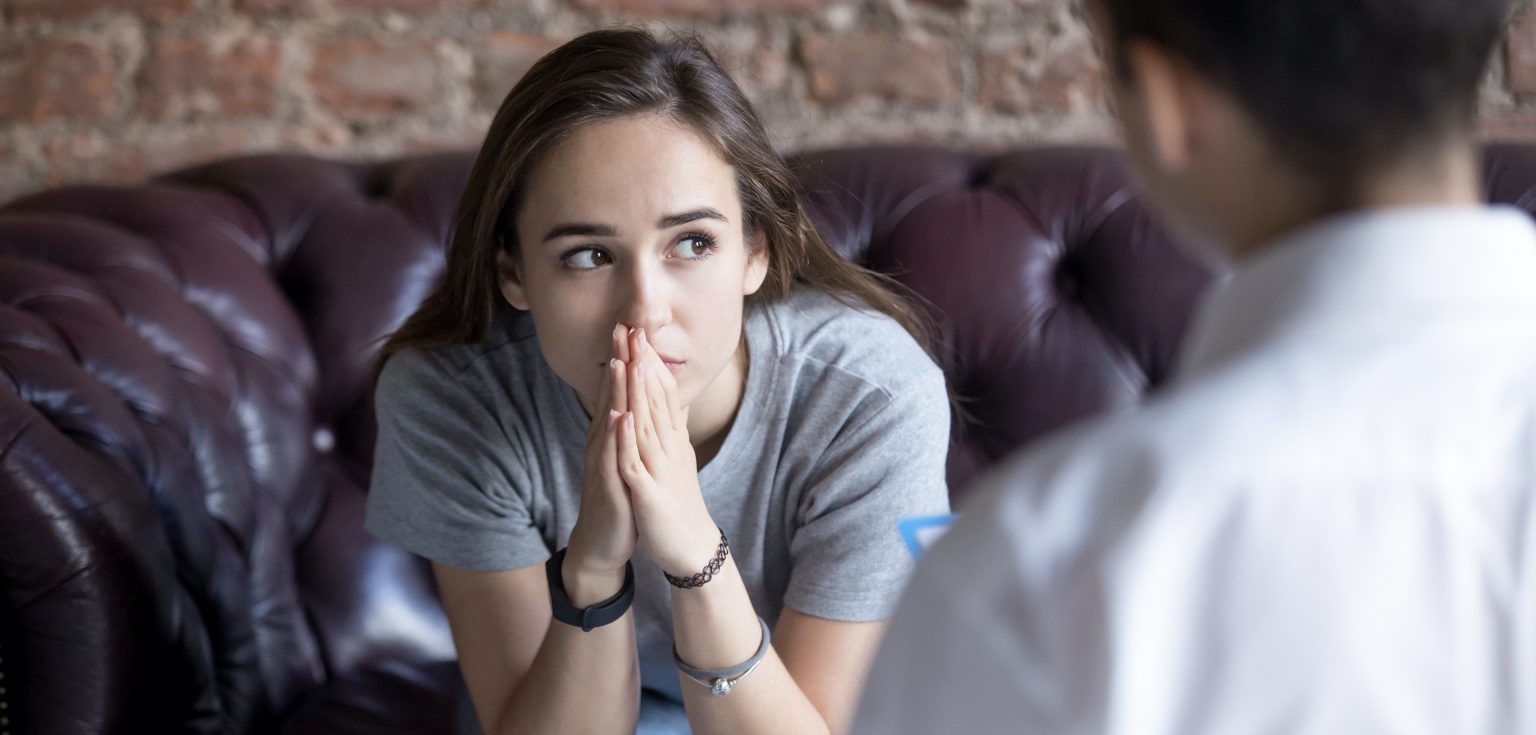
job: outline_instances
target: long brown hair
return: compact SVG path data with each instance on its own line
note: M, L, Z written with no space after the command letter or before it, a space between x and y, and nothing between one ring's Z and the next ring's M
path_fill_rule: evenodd
M748 100L698 39L692 36L665 40L638 28L587 32L547 54L530 69L501 104L472 169L456 214L444 282L382 346L375 362L375 375L393 353L408 348L473 343L483 339L492 321L499 293L496 256L502 250L516 257L520 252L515 223L530 172L540 157L584 124L639 114L661 114L681 122L709 141L734 169L748 233L762 233L769 251L767 276L761 288L748 299L748 305L787 299L796 283L817 288L851 304L866 306L892 317L928 349L929 330L915 308L895 293L905 290L890 279L844 260L823 240L804 211L797 183L784 159L775 151Z

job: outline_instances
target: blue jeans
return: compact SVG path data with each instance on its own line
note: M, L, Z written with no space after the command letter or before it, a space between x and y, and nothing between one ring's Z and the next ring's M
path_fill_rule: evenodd
M692 735L683 704L648 690L643 690L635 735ZM461 682L456 696L455 721L454 732L458 735L483 735L466 688Z

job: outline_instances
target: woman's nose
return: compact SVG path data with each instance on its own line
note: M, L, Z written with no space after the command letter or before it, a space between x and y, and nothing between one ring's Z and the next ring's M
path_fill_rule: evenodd
M652 332L670 322L670 305L666 285L654 268L643 266L632 269L627 280L627 293L623 295L622 311L620 321L631 327L644 329L648 332Z

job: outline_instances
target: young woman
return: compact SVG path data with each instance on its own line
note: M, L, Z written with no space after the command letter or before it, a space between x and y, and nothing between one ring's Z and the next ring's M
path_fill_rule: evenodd
M585 34L544 57L506 97L471 173L450 248L446 281L385 345L376 390L379 431L367 527L432 560L477 718L486 732L839 733L847 724L872 653L912 563L895 527L901 518L947 511L944 471L950 417L943 376L920 345L915 315L876 276L837 257L808 222L791 176L741 92L699 43L624 30Z

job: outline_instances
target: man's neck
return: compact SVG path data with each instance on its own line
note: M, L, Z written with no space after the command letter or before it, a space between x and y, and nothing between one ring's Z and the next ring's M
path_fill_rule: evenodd
M1297 193L1302 189L1291 182L1277 181L1268 201L1290 204L1273 205L1232 221L1228 249L1238 260L1247 259L1264 251L1287 235L1319 221L1350 212L1402 208L1446 206L1476 206L1484 203L1485 197L1481 184L1479 150L1470 144L1456 144L1437 149L1429 148L1395 165L1384 167L1342 200Z

